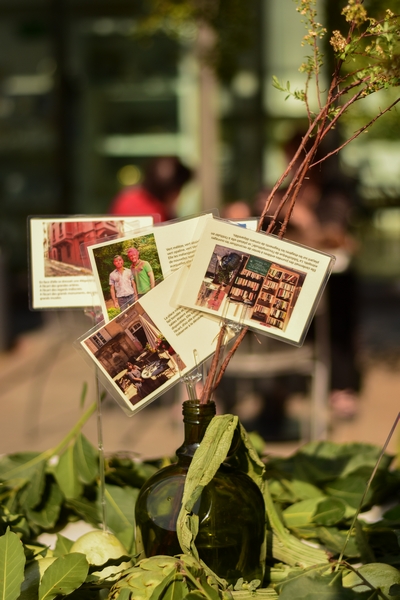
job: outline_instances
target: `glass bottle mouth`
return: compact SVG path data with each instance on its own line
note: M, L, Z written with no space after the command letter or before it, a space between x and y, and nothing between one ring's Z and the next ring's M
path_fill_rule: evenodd
M202 403L198 400L188 400L183 402L182 408L183 418L184 423L198 423L199 418L208 418L210 419L215 416L216 412L216 406L214 400L206 403Z
M182 407L183 405L183 412L185 412L185 408L187 409L191 409L195 410L197 409L206 411L209 410L215 410L215 403L214 401L210 401L205 403L201 403L199 399L191 400L191 399L183 402Z

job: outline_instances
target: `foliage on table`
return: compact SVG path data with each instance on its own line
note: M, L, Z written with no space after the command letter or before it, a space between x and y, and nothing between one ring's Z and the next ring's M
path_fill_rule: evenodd
M238 582L233 591L203 564L186 554L176 558L157 557L140 562L124 572L117 582L99 579L93 582L92 572L102 570L88 563L84 555L70 551L73 542L62 534L67 523L82 521L100 529L102 511L98 451L81 433L82 425L96 409L95 405L88 409L79 422L58 446L42 453L26 452L3 456L0 460L1 500L0 515L0 599L5 600L47 600L67 597L73 600L97 598L101 589L103 598L115 599L166 598L174 599L217 598L313 598L359 600L378 598L394 600L400 596L400 469L393 467L393 457L384 454L366 495L367 484L380 455L380 448L365 444L335 444L330 442L308 443L289 457L260 456L255 448L264 446L257 437L244 435L246 442L236 460L258 481L262 470L267 526L267 550L266 577L263 582ZM105 494L107 527L122 542L131 558L135 560L134 535L134 506L140 487L153 472L171 459L143 462L128 455L116 454L105 459ZM40 585L29 587L26 580L31 565L47 555L55 557L43 576ZM354 517L362 501L362 512L377 506L386 506L377 522L371 523L360 515L352 528ZM42 533L56 533L56 543L53 551L37 540ZM107 566L120 564L127 560L126 556L106 562Z
M101 527L102 497L106 504L107 526L123 544L131 558L135 559L134 536L134 506L141 484L161 465L118 455L106 459L104 497L99 486L99 453L81 433L81 426L96 409L94 404L57 448L40 453L27 452L3 456L0 460L0 600L49 600L67 597L73 600L102 598L172 600L255 598L346 600L400 599L400 470L392 467L392 459L385 454L369 487L368 483L380 454L379 448L364 444L337 445L328 442L308 444L289 458L264 457L263 474L267 527L267 574L263 582L239 580L233 591L203 564L198 564L192 556L184 555L176 558L156 557L139 562L124 572L117 581L102 579L93 580L93 573L103 570L97 565L90 565L83 554L70 551L73 543L61 533L68 523L81 520L95 527ZM305 103L309 128L292 160L272 190L258 225L260 230L265 216L270 218L268 233L272 230L284 205L288 209L278 236L283 236L300 189L309 169L317 166L316 153L320 144L351 106L370 95L399 85L399 18L387 9L380 21L369 18L361 0L349 0L343 11L348 27L347 35L333 31L331 42L337 60L326 95L320 85L321 59L318 42L327 32L317 21L313 0L298 0L298 9L309 28L303 42L311 47L311 54L300 68L306 75L306 89L292 91L289 85L274 81L275 86ZM245 333L243 329L220 367L220 351L226 331L222 328L201 401L207 402L221 378L232 355ZM390 502L390 506L376 523L371 523L356 514L361 502L364 510ZM397 97L338 147L335 152L357 136L400 101ZM274 215L269 214L273 197L290 172L293 177ZM28 575L45 557L55 558L39 580L30 581ZM56 548L51 551L37 540L43 532L56 533ZM315 111L309 101L309 85L314 80L319 105ZM127 555L107 562L106 567L126 563Z

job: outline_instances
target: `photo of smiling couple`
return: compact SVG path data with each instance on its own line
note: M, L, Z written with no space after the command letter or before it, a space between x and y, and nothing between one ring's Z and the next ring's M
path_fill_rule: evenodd
M114 308L123 310L145 294L155 286L155 277L152 267L148 261L142 260L138 249L134 247L129 247L126 253L131 264L130 268L124 267L124 258L118 254L113 257L114 270L109 274L109 280L110 294L113 302Z

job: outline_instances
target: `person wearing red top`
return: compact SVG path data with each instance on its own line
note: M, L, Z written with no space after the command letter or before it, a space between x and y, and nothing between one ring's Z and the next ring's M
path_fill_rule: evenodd
M175 208L181 190L186 183L192 179L193 172L176 157L157 157L149 161L144 172L143 184L126 188L120 191L112 201L108 213L114 215L136 216L153 215L155 222L166 221L176 217Z

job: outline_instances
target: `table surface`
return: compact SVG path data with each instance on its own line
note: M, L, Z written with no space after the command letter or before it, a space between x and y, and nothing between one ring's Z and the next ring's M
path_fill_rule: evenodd
M142 370L141 374L144 379L150 378L160 373L164 370L165 370L165 365L161 362L158 360L148 365Z

